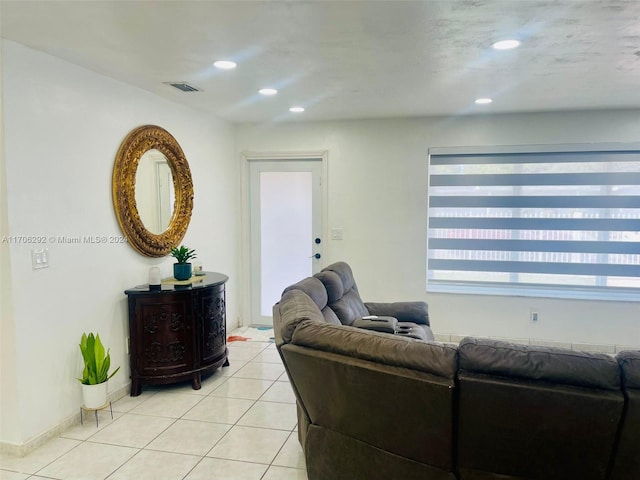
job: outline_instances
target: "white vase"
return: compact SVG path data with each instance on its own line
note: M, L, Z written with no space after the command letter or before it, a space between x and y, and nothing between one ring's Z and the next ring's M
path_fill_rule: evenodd
M84 401L84 407L90 409L97 409L102 407L107 404L107 381L99 384L93 385L88 385L82 384L83 397Z

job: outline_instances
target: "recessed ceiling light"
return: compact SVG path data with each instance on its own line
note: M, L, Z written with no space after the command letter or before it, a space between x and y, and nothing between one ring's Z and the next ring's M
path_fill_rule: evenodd
M269 96L274 95L278 93L278 90L273 88L261 88L258 92L262 95Z
M490 98L479 98L475 100L475 103L481 105L488 104L492 103L493 100Z
M222 60L218 61L215 61L213 65L217 68L225 70L228 70L236 68L237 64L234 62L226 60Z
M305 111L306 110L302 107L291 107L289 110L290 112L295 113L300 113Z
M496 42L492 44L492 48L496 49L497 50L505 50L517 48L521 43L520 41L513 39L507 39L509 40L504 40Z

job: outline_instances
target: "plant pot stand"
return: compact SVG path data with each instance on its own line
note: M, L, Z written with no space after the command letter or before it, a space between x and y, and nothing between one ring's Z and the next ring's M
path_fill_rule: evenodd
M96 424L97 428L99 424L98 419L98 411L104 409L109 408L111 416L111 419L113 419L113 414L111 401L106 402L103 406L96 408L90 408L83 405L80 408L80 415L81 425L83 425L83 411L87 411L88 412L93 411L95 416Z

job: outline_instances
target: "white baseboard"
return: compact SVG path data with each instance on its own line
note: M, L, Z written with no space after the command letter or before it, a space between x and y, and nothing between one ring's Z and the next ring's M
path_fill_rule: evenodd
M63 432L77 423L79 418L79 413L76 413L66 418L60 423L39 435L29 440L22 444L16 444L9 442L0 442L0 452L13 456L22 457L33 451L51 439L60 436ZM119 389L108 394L108 398L112 403L129 394L130 390L130 382ZM80 413L80 404L77 410Z

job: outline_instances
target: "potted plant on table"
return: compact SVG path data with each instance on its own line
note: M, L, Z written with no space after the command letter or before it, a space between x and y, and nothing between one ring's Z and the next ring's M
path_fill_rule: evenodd
M106 352L98 334L88 333L90 334L83 333L79 346L81 351L84 363L83 377L78 379L82 384L84 404L85 408L100 408L107 404L107 381L119 371L120 367L117 368L109 375L110 363L110 354L108 348Z
M192 274L192 264L188 261L197 257L194 249L190 249L184 245L179 247L175 247L171 250L171 254L176 260L173 266L174 270L174 278L177 280L187 280L191 278Z

